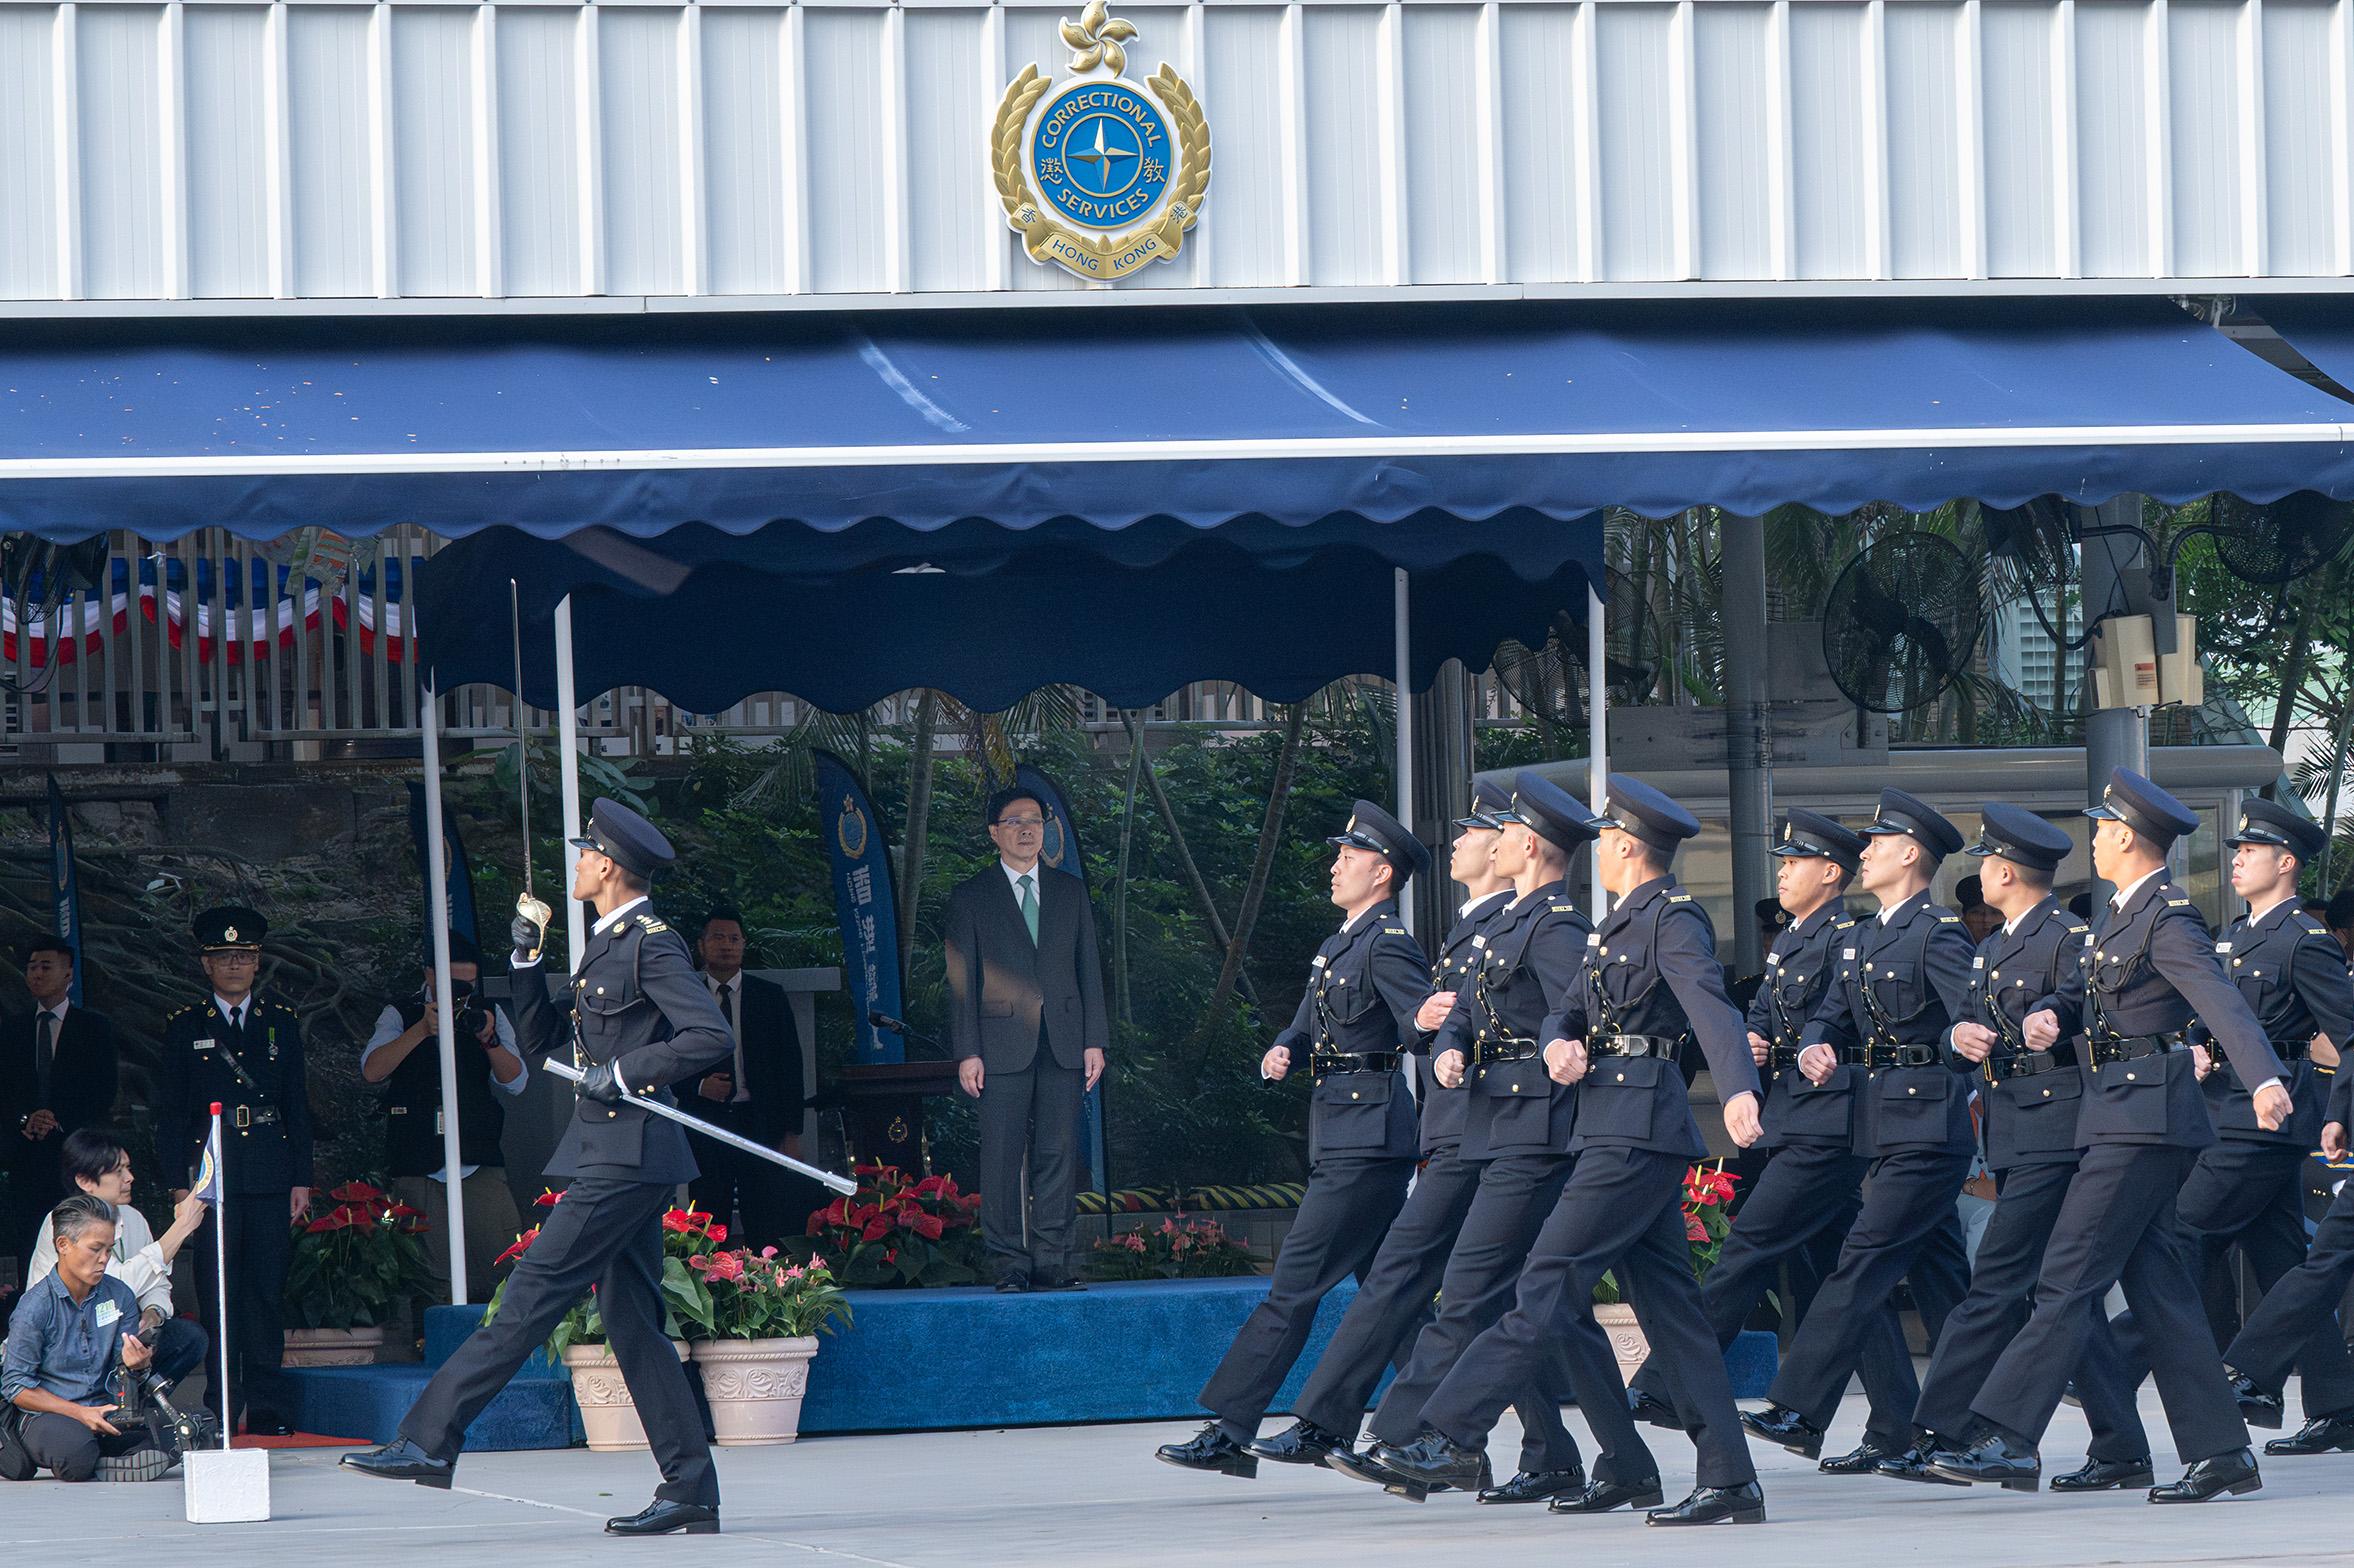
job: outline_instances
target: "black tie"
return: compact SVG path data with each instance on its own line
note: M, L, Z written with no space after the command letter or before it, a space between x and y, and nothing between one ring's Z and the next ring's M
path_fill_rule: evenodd
M53 1012L45 1010L38 1015L33 1059L37 1103L45 1108L49 1101L51 1072L54 1058L55 1034L58 1020Z
M720 989L720 1003L723 1014L732 1029L735 1023L735 1008L732 984L723 984Z

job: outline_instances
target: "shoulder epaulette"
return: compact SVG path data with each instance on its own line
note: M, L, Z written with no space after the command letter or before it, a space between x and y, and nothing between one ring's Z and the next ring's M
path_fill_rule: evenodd
M1693 901L1693 895L1686 893L1676 893L1667 895L1666 902L1673 904L1688 903Z
M2089 932L2089 925L2070 918L2066 923L2066 930L2073 935L2081 935Z
M1549 906L1550 912L1557 913L1572 914L1577 913L1575 905L1571 903L1556 903Z
M1846 915L1835 916L1830 925L1830 929L1837 931L1852 929L1856 923L1854 917Z
M2302 929L2313 935L2327 935L2327 928L2320 922L2314 919L2311 915L2300 912L2295 918Z
M2188 907L2191 901L2188 897L2170 898L2165 900L2167 907Z
M167 1023L175 1021L179 1018L202 1010L208 1004L200 1003L189 1003L178 1008L167 1017Z
M637 925L644 931L651 933L665 931L669 929L665 922L652 915L641 913L633 917Z
M1948 924L1960 923L1960 916L1949 913L1937 913L1934 918L1940 923Z
M1385 926L1381 928L1384 934L1396 936L1406 936L1410 934L1401 926Z

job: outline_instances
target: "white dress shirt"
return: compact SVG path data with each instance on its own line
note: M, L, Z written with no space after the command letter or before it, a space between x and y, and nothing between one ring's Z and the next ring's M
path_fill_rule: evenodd
M398 1006L388 1004L380 1013L360 1061L363 1076L370 1059L407 1030ZM520 1056L513 1027L503 1008L492 1008L495 1037L501 1047ZM489 1074L494 1088L511 1097L521 1096L529 1081L528 1063L523 1063L512 1082L501 1082L494 1073ZM461 1164L459 1180L463 1181L474 1176L480 1167L473 1164ZM426 1179L439 1181L444 1179L445 1165ZM435 1032L429 1032L428 1040L437 1040L437 1025ZM430 1008L427 1017L435 1016Z
M727 1103L735 1104L746 1103L751 1098L746 1077L742 1038L742 989L743 975L740 971L723 981L706 976L709 989L729 1023L734 1042L732 1073L733 1088Z

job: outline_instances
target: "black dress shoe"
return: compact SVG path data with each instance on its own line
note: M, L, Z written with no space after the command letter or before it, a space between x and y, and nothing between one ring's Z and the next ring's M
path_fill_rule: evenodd
M1218 1424L1213 1422L1205 1426L1193 1439L1181 1444L1162 1445L1155 1456L1163 1462L1182 1468L1243 1478L1254 1478L1257 1472L1258 1461L1251 1451L1228 1435Z
M1030 1289L1047 1292L1067 1292L1084 1291L1087 1287L1084 1281L1074 1276L1064 1275L1043 1275L1032 1277Z
M1246 1447L1259 1458L1274 1462L1303 1465L1321 1465L1329 1453L1348 1448L1347 1439L1310 1421L1302 1419L1271 1437L1255 1440Z
M2091 1457L2077 1470L2053 1476L2049 1482L2051 1491L2062 1493L2078 1493L2150 1487L2154 1479L2150 1458L2143 1457L2105 1460Z
M1516 1472L1507 1482L1478 1491L1476 1502L1483 1504L1522 1504L1539 1502L1570 1494L1582 1493L1587 1482L1582 1468L1569 1469Z
M1766 1522L1762 1489L1753 1481L1737 1487L1696 1487L1685 1499L1671 1507L1655 1508L1646 1513L1646 1524L1654 1526L1678 1526L1711 1524L1728 1519L1736 1523L1749 1524Z
M1769 1404L1763 1412L1739 1412L1740 1424L1749 1435L1808 1459L1819 1458L1825 1434L1796 1412L1778 1404Z
M626 1536L648 1536L681 1533L692 1535L712 1535L720 1533L720 1515L717 1507L657 1499L637 1514L607 1519L605 1533Z
M2179 1482L2151 1488L2147 1500L2157 1504L2191 1503L2202 1502L2225 1492L2236 1495L2256 1492L2262 1485L2255 1457L2249 1449L2243 1448L2232 1453L2211 1457L2191 1465Z
M1336 1473L1388 1489L1395 1489L1403 1486L1403 1479L1386 1468L1376 1455L1392 1446L1377 1442L1362 1450L1334 1449L1325 1456L1321 1463Z
M1836 1475L1860 1475L1874 1473L1879 1462L1902 1452L1901 1448L1867 1435L1858 1447L1846 1453L1823 1459L1817 1467L1821 1473Z
M2285 1424L2285 1404L2281 1394L2264 1388L2246 1375L2228 1368L2227 1373L2240 1414L2248 1425L2269 1430L2280 1430Z
M1384 1489L1415 1502L1422 1502L1432 1492L1447 1490L1482 1491L1494 1485L1489 1460L1484 1450L1462 1447L1437 1432L1427 1430L1412 1443L1401 1446L1377 1444L1371 1456L1375 1467L1391 1476Z
M1646 1392L1636 1391L1630 1395L1630 1413L1634 1419L1663 1429L1680 1432L1685 1430L1671 1403Z
M249 1411L245 1419L243 1430L245 1435L257 1437L282 1438L294 1435L292 1426L274 1413L266 1412L257 1413Z
M339 1466L364 1474L390 1480L408 1480L424 1486L445 1490L451 1488L455 1462L434 1458L408 1439L398 1439L375 1449L342 1455Z
M1001 1274L996 1280L994 1288L1000 1293L1025 1293L1033 1287L1029 1275L1016 1273Z
M1661 1507L1663 1499L1658 1477L1654 1475L1627 1481L1594 1480L1580 1492L1556 1497L1547 1505L1550 1512L1564 1514L1606 1513L1621 1507L1648 1509Z
M1916 1483L1949 1486L1966 1484L1938 1474L1930 1468L1930 1456L1935 1438L1925 1438L1904 1449L1881 1457L1873 1467L1873 1473L1883 1477Z
M2266 1442L2263 1452L2269 1456L2308 1456L2337 1451L2354 1451L2354 1412L2310 1418L2298 1432L2289 1437Z
M2009 1490L2033 1492L2039 1488L2041 1471L2039 1457L2033 1448L2021 1447L2000 1436L1990 1434L1962 1449L1938 1449L1929 1456L1929 1467L1933 1474L1962 1483L1996 1483Z

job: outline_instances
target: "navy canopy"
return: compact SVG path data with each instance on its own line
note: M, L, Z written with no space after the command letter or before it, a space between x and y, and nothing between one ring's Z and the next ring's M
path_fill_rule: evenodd
M2318 296L2268 296L2248 302L2282 338L2342 388L2354 389L2354 299L2344 295Z
M1560 520L1621 504L1658 516L1704 502L1751 514L1796 501L1838 514L1874 500L1923 509L1964 495L2007 504L2048 492L2088 502L2133 489L2174 502L2225 489L2262 501L2304 487L2354 495L2354 453L2344 404L2267 366L2163 300L1396 304L1395 305L537 318L12 324L0 333L0 525L63 539L117 527L159 538L210 525L261 538L313 523L356 534L414 521L449 537L501 525L550 538L590 526L649 537L692 522L737 535L783 521L823 534L881 518L922 533L969 519L1016 530L1067 517L1107 530L1160 516L1200 530L1254 514L1291 527L1343 515L1385 524L1428 510L1474 520L1516 509Z

